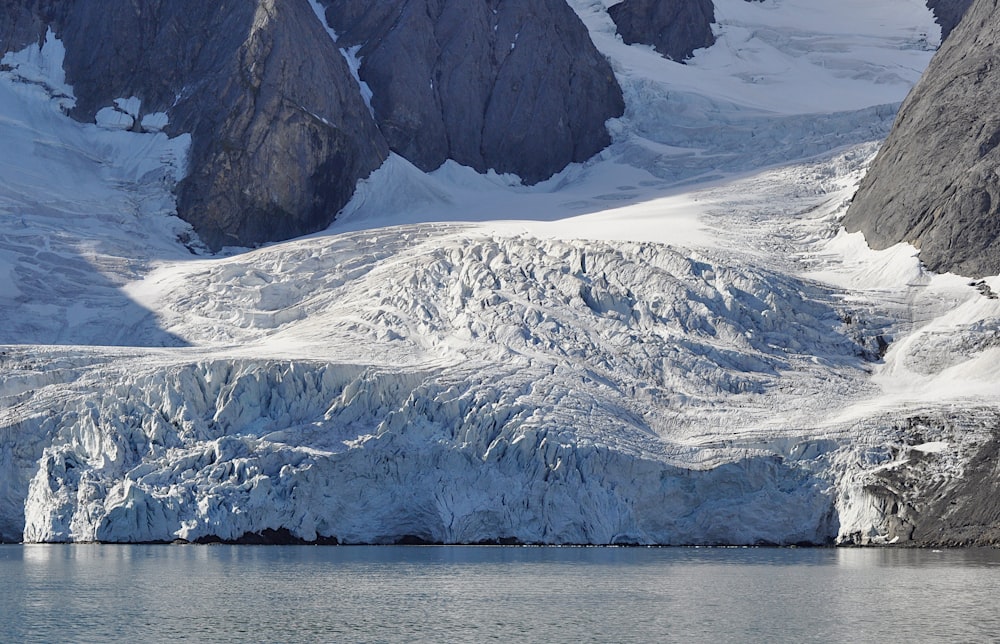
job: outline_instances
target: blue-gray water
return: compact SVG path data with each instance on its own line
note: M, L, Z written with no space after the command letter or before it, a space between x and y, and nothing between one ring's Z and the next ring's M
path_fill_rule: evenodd
M1000 553L991 550L713 549L430 547L70 546L0 546L1 642L210 641L437 642L455 641L612 642L706 642L825 641L836 642L991 641L1000 635Z

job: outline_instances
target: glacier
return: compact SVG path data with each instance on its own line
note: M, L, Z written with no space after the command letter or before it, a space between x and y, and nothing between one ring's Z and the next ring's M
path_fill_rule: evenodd
M681 65L617 38L601 1L572 1L619 77L629 107L611 127L615 142L597 158L529 188L510 175L480 174L451 162L429 175L394 156L365 183L328 231L288 242L210 254L173 209L172 187L183 177L187 138L127 130L109 117L128 112L131 97L121 97L96 124L79 124L63 114L73 93L60 77L58 40L4 59L0 79L0 134L7 147L0 168L0 542L140 542L272 540L343 543L766 544L890 543L907 540L924 493L957 484L1000 425L1000 303L960 276L928 274L908 245L878 252L839 229L838 220L902 99L932 55L939 32L922 2L850 3L850 12L812 0L771 4L718 0L717 43Z

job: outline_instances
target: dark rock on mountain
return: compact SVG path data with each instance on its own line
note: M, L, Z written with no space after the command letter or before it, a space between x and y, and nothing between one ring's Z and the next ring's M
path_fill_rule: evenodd
M548 177L571 163L587 159L611 142L604 121L623 113L623 97L607 61L596 51L582 22L563 0L478 0L466 2L438 0L330 1L328 14L343 36L335 45L307 0L207 3L196 0L110 0L102 4L77 0L0 0L0 51L10 51L41 42L50 27L66 46L65 71L78 99L72 116L87 121L118 98L139 97L143 114L165 111L169 116L168 134L192 134L189 174L178 187L178 211L213 249L282 239L324 228L353 194L357 181L382 164L391 147L424 169L434 169L450 157L477 169L516 173L531 183ZM376 123L339 48L359 44L364 61L361 72L374 91Z
M966 16L942 46L922 78L905 101L888 138L865 177L843 222L848 231L862 231L871 247L885 248L899 242L911 242L920 249L920 258L930 269L976 276L1000 274L1000 124L1000 111L994 109L1000 92L1000 0L975 0Z
M652 45L657 52L675 61L681 61L690 57L694 50L712 45L715 41L711 25L715 21L713 0L626 0L610 7L608 11L625 43L630 44L638 43Z
M372 105L380 128L393 150L425 170L433 170L450 158L481 171L513 172L529 183L544 180L570 163L586 160L611 142L604 122L623 113L623 96L608 62L596 50L583 23L564 0L387 0L375 3L350 0L323 0L329 24L336 30L340 47L359 47L360 75L373 91Z
M927 5L934 13L936 20L941 27L942 31L942 40L948 37L961 20L964 15L971 4L973 0L927 0Z
M98 110L120 97L138 96L144 113L169 112L168 134L192 133L189 176L179 185L178 213L192 224L207 244L216 249L227 244L248 245L300 235L325 227L353 193L358 179L365 177L385 159L389 151L363 102L349 68L306 1L277 2L205 3L198 0L110 0L101 4L80 1L59 3L5 2L10 11L1 21L5 49L19 48L50 26L66 46L65 70L79 100L72 116L91 121Z

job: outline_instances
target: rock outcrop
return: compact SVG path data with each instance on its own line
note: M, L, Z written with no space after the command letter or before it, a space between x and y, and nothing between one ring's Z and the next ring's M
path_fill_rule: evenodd
M295 236L325 227L353 194L356 182L380 165L389 151L362 99L345 60L305 0L279 3L269 0L222 5L191 0L111 0L99 6L90 2L42 3L8 3L3 48L17 49L51 28L66 45L65 71L78 99L72 116L91 121L98 110L125 96L141 99L141 114L164 112L169 114L168 133L192 133L188 176L178 186L178 210L209 246L248 245Z
M1000 132L1000 112L994 109L1000 85L1000 4L997 0L975 0L962 22L940 48L923 77L905 101L889 136L865 177L843 222L848 231L862 231L872 248L885 248L899 242L910 242L920 249L920 259L934 271L951 271L971 276L1000 274Z
M995 409L968 407L958 414L949 413L911 416L900 423L896 436L911 444L896 446L894 457L869 473L862 488L854 491L858 498L868 498L882 518L877 535L860 533L842 535L844 542L856 545L889 544L916 547L1000 547L1000 483L998 461L1000 454L1000 426ZM951 440L926 443L921 435L948 435ZM968 424L969 418L976 418L976 423Z
M450 158L481 171L490 169L517 174L529 184L545 179L572 163L586 160L611 142L604 122L624 112L623 96L607 60L596 50L583 23L564 0L388 0L374 4L349 0L325 0L327 21L337 33L340 47L357 48L361 79L371 87L375 117L391 148L424 170L433 170Z
M1000 481L998 463L1000 452L1000 438L995 431L994 436L968 462L963 477L955 482L938 482L933 490L925 494L926 502L920 514L916 517L912 540L922 546L1000 546Z
M716 41L710 25L715 22L713 0L626 0L610 7L608 11L625 43L630 44L638 43L650 45L662 55L676 61L682 61L690 57L694 50L712 45Z

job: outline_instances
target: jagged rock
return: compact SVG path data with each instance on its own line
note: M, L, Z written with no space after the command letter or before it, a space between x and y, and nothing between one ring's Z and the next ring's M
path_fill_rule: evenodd
M986 440L971 444L960 468L955 467L958 448L946 448L939 453L927 453L905 446L900 451L899 460L872 473L870 484L863 490L882 511L885 521L881 538L876 542L923 547L967 547L1000 545L1000 488L997 457L1000 453L1000 425L987 432ZM868 544L862 535L853 535L853 544ZM937 431L941 430L941 419L937 419ZM918 429L911 424L910 431Z
M626 0L610 7L608 11L625 43L630 44L638 43L652 45L657 52L675 61L681 61L690 57L694 50L712 45L716 41L710 25L715 22L713 0Z
M564 0L390 0L374 3L351 0L324 0L327 19L338 35L338 44L344 48L359 47L360 76L373 89L372 105L380 127L392 149L426 171L437 168L449 158L476 169L515 173L530 184L547 178L570 163L586 160L611 142L604 122L624 112L623 96L608 62L597 52L584 25Z
M942 40L946 39L961 20L964 15L971 4L973 0L927 0L927 5L934 13L936 20L941 27L942 31Z
M209 246L248 245L309 233L326 226L354 192L356 182L381 165L389 150L374 124L345 61L307 2L276 3L272 0L222 5L191 0L113 0L99 5L82 1L61 3L6 2L0 29L6 51L26 45L52 27L68 49L64 67L78 99L72 116L92 121L97 111L117 98L135 96L141 100L143 113L168 112L167 133L191 132L190 174L178 187L178 213L192 224Z
M971 276L1000 274L1000 176L996 171L1000 163L1000 114L994 109L1000 85L1000 13L997 0L976 0L961 23L944 43L920 81L903 104L892 131L863 181L843 222L848 231L862 231L872 248L885 248L899 242L911 242L920 249L920 259L934 271L952 271Z

